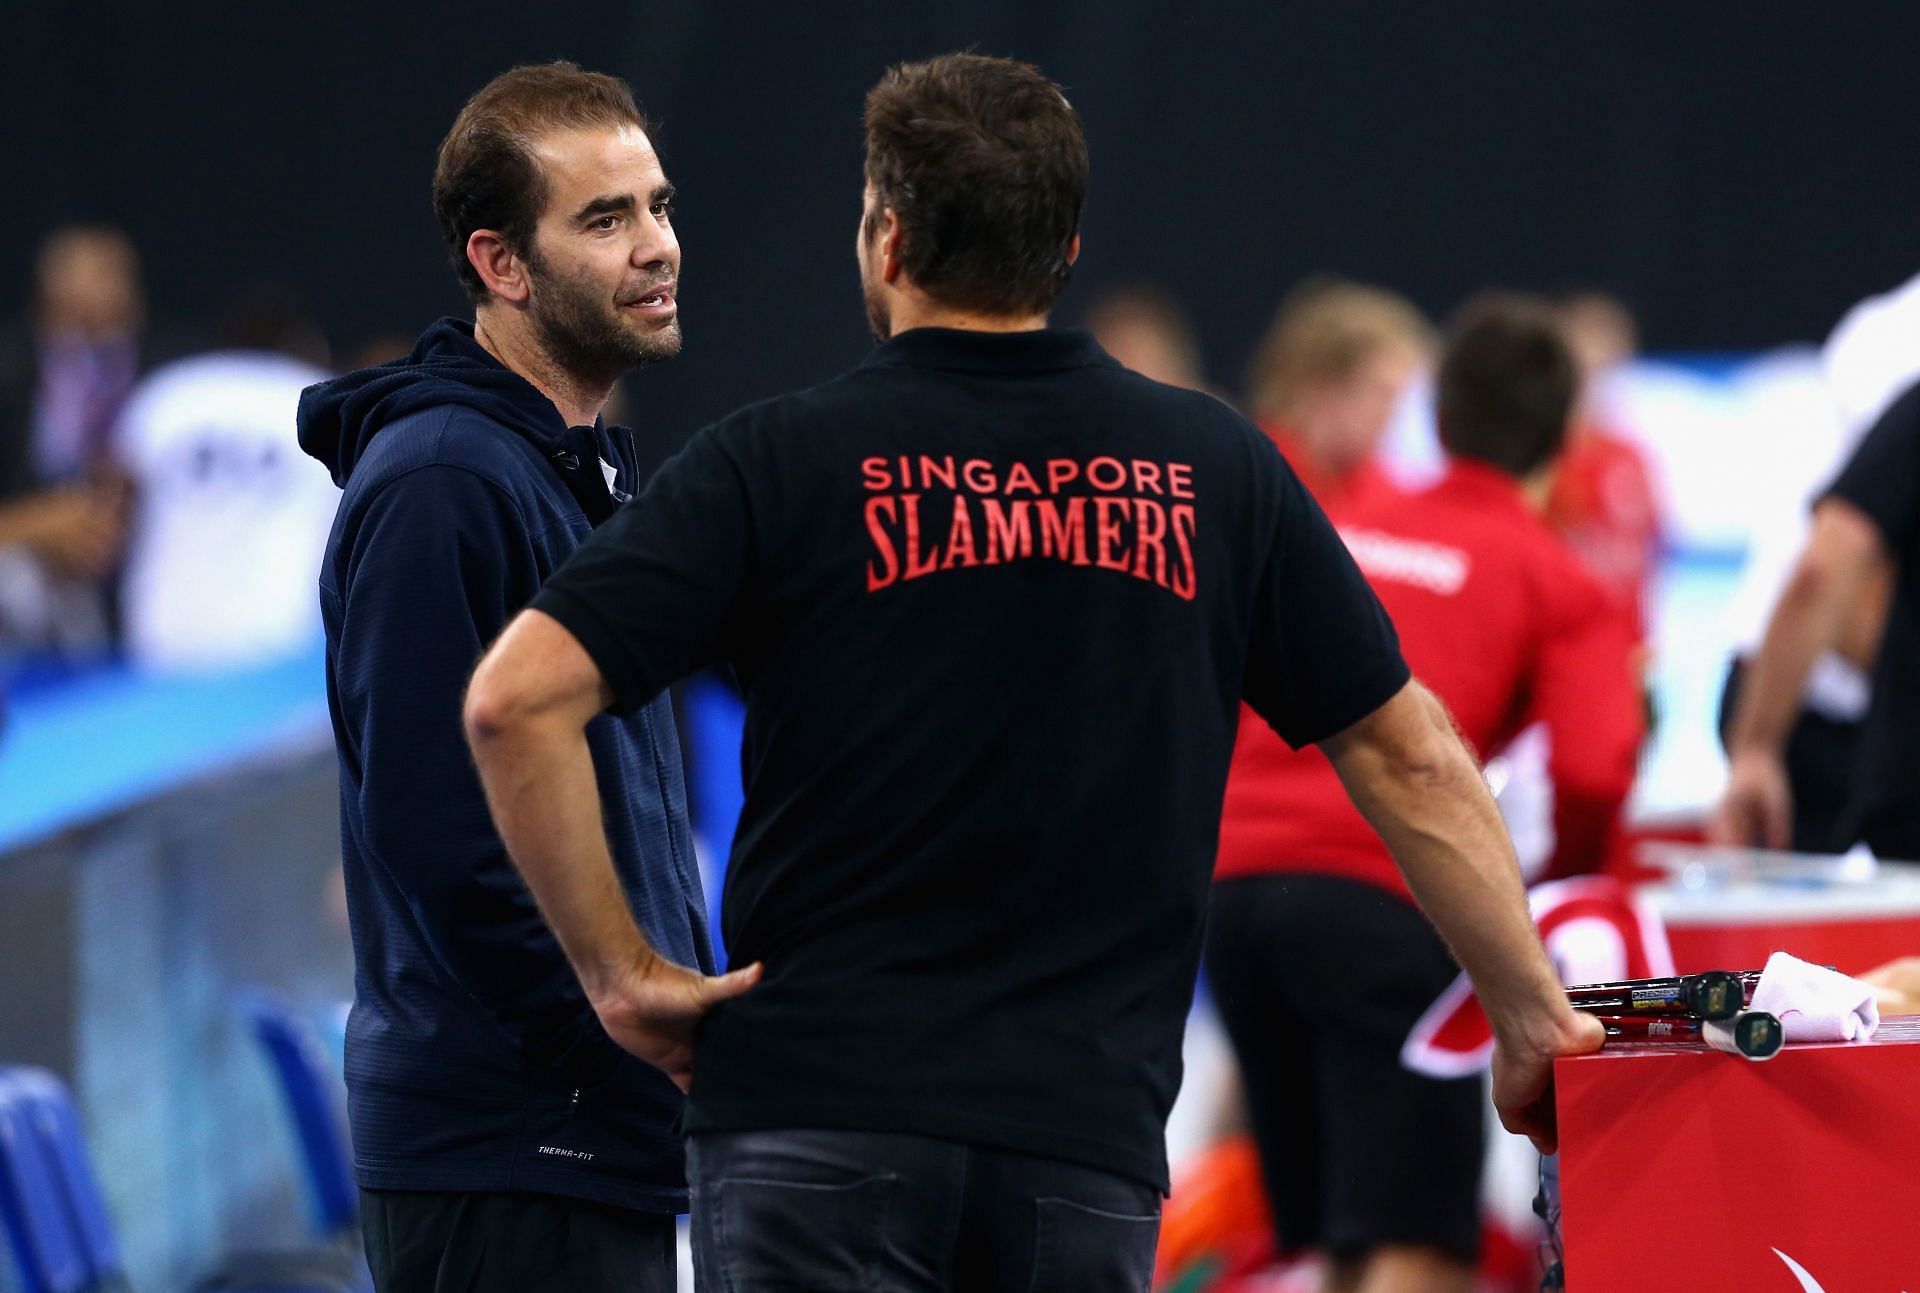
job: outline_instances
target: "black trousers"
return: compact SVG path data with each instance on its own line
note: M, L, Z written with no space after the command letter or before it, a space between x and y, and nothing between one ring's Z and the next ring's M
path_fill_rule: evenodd
M377 1293L675 1293L675 1218L554 1195L513 1192L486 1193L362 1190L362 1225L367 1257Z
M695 1134L689 1141L695 1267L701 1293L975 1293L1145 1293L1150 1284L1159 1228L1160 1192L1143 1182L1070 1163L912 1135L815 1130Z
M1399 1053L1413 1025L1459 973L1444 943L1416 907L1364 882L1333 876L1299 873L1247 876L1215 882L1210 904L1205 963L1218 1009L1240 1063L1247 1105L1278 1236L1288 1250L1319 1249L1348 1260L1389 1245L1432 1245L1472 1263L1479 1247L1479 1191L1487 1100L1478 1077L1439 1080L1408 1070Z

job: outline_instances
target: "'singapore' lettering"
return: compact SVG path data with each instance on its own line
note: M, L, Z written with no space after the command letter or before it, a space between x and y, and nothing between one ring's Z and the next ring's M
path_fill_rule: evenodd
M924 455L867 458L861 462L866 527L872 547L865 578L869 594L943 571L1036 559L1125 574L1192 601L1198 592L1195 566L1196 498L1191 464L1102 456L1090 460L1056 459L1005 466L986 460Z

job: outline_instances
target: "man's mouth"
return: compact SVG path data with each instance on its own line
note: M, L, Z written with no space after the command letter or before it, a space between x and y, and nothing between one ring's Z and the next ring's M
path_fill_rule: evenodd
M622 304L622 308L639 313L652 314L663 314L672 313L676 307L677 284L668 284L655 291Z

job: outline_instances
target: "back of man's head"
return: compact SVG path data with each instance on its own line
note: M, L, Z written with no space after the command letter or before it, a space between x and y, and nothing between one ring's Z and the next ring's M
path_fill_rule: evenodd
M496 77L467 101L439 148L433 183L433 203L453 266L472 303L484 304L490 293L466 254L473 231L485 228L499 233L510 248L523 255L534 256L534 231L549 196L546 177L533 150L534 141L550 131L632 126L651 136L654 131L625 81L562 61L516 67Z
M916 286L942 305L1005 317L1044 313L1068 281L1070 247L1078 228L1089 167L1087 145L1077 116L1056 85L1030 64L969 54L953 54L891 67L866 98L867 180L876 194L875 213L891 207L902 225L901 268Z
M1446 330L1437 381L1437 413L1440 442L1451 456L1484 462L1516 477L1525 477L1552 462L1563 449L1578 381L1577 369L1552 308L1545 302L1519 294L1489 293L1473 298L1455 313Z

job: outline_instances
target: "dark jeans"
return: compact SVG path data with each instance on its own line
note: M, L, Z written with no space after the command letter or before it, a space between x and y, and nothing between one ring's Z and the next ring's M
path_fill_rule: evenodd
M689 1143L695 1265L701 1293L935 1293L1145 1293L1150 1284L1159 1228L1160 1192L1144 1182L1065 1162L913 1135L817 1130L694 1134Z
M367 1258L378 1293L674 1293L676 1283L675 1218L548 1194L362 1190L362 1224Z

